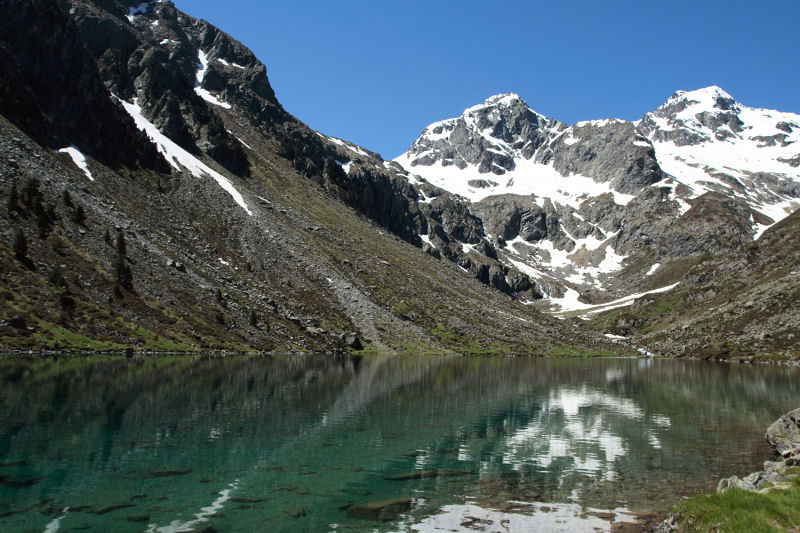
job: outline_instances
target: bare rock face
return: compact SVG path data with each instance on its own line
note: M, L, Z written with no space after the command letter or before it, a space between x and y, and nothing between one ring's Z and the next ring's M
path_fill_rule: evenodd
M72 145L115 169L121 165L148 167L155 170L167 170L167 164L123 110L112 101L98 72L94 59L82 40L82 36L74 22L55 0L33 2L26 0L9 0L2 5L4 14L0 22L0 57L4 73L0 82L0 113L31 135L37 142L56 149ZM119 145L125 145L127 150L119 150Z
M800 407L782 416L768 427L765 437L772 448L780 455L785 456L800 453Z
M575 124L570 128L568 134L559 137L552 145L552 160L555 169L563 175L578 174L591 177L598 182L610 184L612 189L627 194L637 194L645 187L661 181L667 177L658 165L654 149L651 143L641 135L633 123L613 119Z
M516 94L510 93L493 96L480 105L467 109L461 117L431 124L408 150L412 166L429 166L440 163L444 166L453 165L462 170L468 166L476 167L480 174L493 174L499 176L514 168L516 158L520 156L529 160L539 147L546 143L558 132L566 128L565 124L548 118L535 112Z

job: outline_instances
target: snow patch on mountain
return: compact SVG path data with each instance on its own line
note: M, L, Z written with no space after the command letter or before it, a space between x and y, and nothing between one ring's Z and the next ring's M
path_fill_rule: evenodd
M577 311L583 311L580 316L586 318L597 313L609 310L632 305L635 300L644 296L669 291L679 284L675 283L670 285L647 291L625 296L616 300L600 304L587 304L579 301L579 293L573 289L568 289L564 297L558 298L551 298L552 302L560 308L557 315Z
M246 203L243 197L228 179L208 166L164 135L157 127L143 116L141 109L135 98L132 104L121 99L119 101L123 107L134 120L138 128L144 131L174 169L179 170L187 170L193 175L198 178L210 177L216 181L219 186L229 194L233 199L248 215L252 217L253 213Z
M234 62L229 62L224 59L220 58L217 58L217 61L226 66L229 67L241 69L246 69L246 67L242 65L238 64Z
M492 174L481 174L476 164L469 164L462 169L450 164L437 163L430 166L411 165L412 156L405 154L393 159L411 173L419 175L432 184L468 199L472 202L477 202L491 196L503 194L511 194L541 198L549 198L556 204L567 205L577 209L582 202L588 198L607 193L611 194L618 205L627 205L635 196L614 191L608 183L599 183L588 177L575 174L565 178L554 169L552 165L546 165L522 158L516 160L514 170L506 171L500 176Z
M144 2L135 7L130 7L128 12L127 19L132 23L136 15L142 13L146 13L155 2Z
M359 147L353 144L334 137L332 137L317 133L322 137L357 154L365 157L369 157L369 154Z
M72 145L71 146L59 149L58 152L68 154L71 158L76 166L87 176L90 181L94 181L94 178L90 171L85 157L76 146Z
M217 97L201 86L207 72L209 63L207 56L202 50L198 50L198 70L196 74L196 82L194 90L202 99L214 105L227 109L231 109L231 105L221 100Z

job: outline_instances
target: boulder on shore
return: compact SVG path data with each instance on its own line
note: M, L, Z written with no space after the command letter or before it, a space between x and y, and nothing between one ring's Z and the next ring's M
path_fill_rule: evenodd
M768 427L765 437L772 448L779 454L785 457L791 455L795 455L792 452L800 451L800 407L782 416Z

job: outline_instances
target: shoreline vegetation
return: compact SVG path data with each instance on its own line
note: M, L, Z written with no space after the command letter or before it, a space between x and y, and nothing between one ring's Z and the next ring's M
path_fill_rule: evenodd
M50 349L7 349L0 346L0 358L9 357L78 357L95 356L128 357L221 356L225 357L240 356L303 355L341 355L345 354L366 355L377 353L441 355L481 356L561 358L566 357L594 357L636 359L678 359L710 362L715 363L767 365L782 366L800 366L800 358L774 358L770 356L741 358L672 357L640 355L623 355L615 353L599 352L595 354L583 353L563 353L559 351L543 353L527 353L509 352L505 354L497 352L483 353L455 350L448 351L434 350L402 350L372 349L368 346L361 350L350 349L334 351L272 350L239 350L227 349L166 350L131 348L107 350L75 349L54 350Z

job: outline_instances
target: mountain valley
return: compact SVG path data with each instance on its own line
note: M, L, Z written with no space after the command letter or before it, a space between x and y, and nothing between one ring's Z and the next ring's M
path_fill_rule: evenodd
M497 95L451 119L430 124L406 153L390 161L366 148L316 132L285 111L269 83L266 67L242 44L205 21L192 18L167 1L79 0L2 0L7 16L0 24L0 54L7 66L0 89L1 219L0 345L6 349L313 351L378 350L547 355L634 354L637 347L659 355L725 357L798 356L800 349L796 320L797 214L786 217L800 206L800 115L746 107L718 87L678 93L637 122L608 119L566 124L535 112L516 93ZM629 305L599 314L617 300Z

